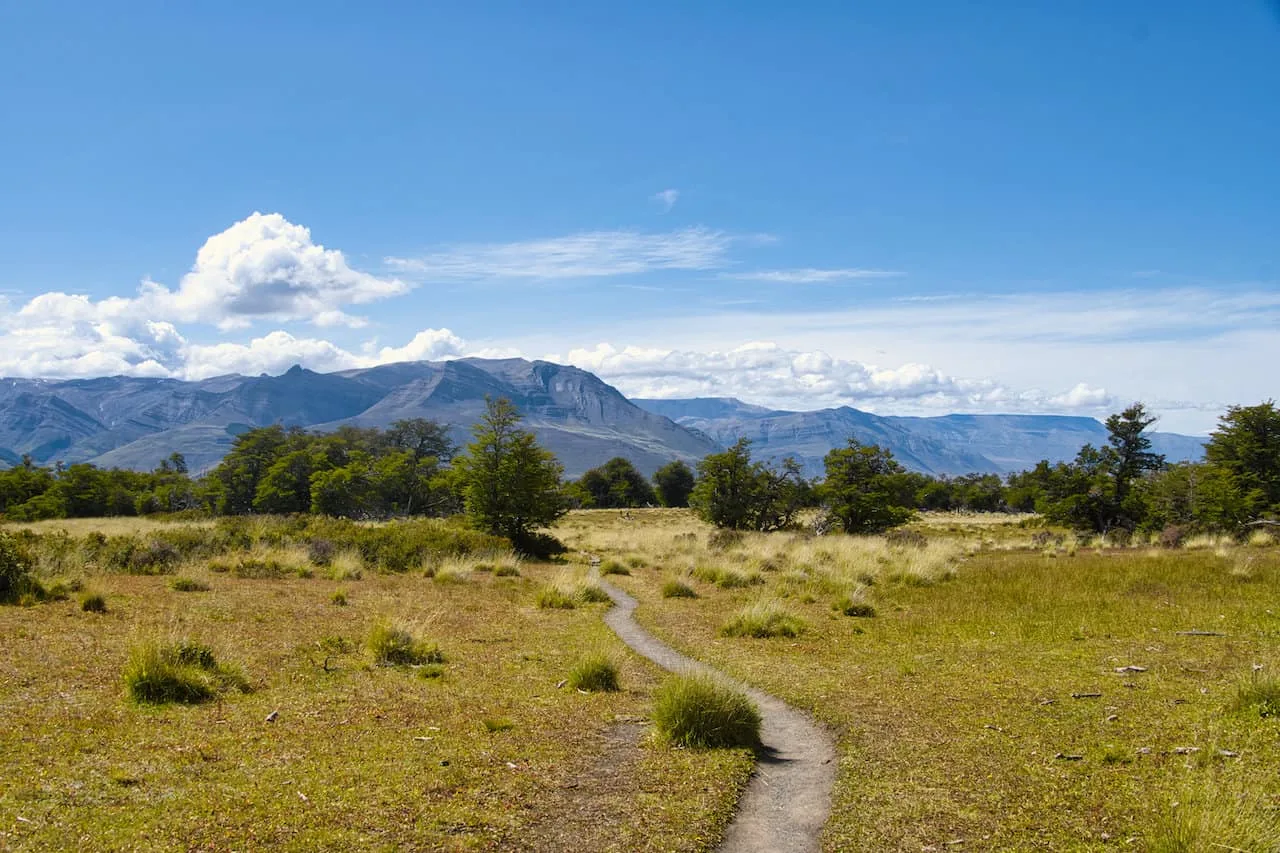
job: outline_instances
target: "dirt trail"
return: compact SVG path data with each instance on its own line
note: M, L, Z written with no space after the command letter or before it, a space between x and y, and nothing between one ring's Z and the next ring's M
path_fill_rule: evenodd
M763 718L762 733L763 748L759 751L757 768L738 805L738 810L719 849L723 853L782 853L792 851L818 851L820 834L830 811L831 792L836 772L836 754L831 736L806 715L795 710L774 697L744 685L737 685L758 704ZM719 674L717 670L683 655L650 635L635 622L633 614L638 602L627 593L608 583L601 583L616 605L605 615L605 621L627 645L665 669L678 672L691 671Z

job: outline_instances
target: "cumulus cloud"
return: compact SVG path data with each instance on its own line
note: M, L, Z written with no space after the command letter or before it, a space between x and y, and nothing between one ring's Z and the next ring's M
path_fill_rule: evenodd
M405 293L409 286L396 278L381 278L350 268L342 252L314 243L308 228L290 222L280 215L255 213L209 239L198 251L193 269L184 276L175 292L153 282L144 282L139 296L153 312L186 322L212 322L225 329L249 326L253 320L264 319L279 322L302 320L322 325L360 325L364 322L343 312L344 306L367 303Z
M669 188L656 193L649 198L660 207L662 213L667 213L674 207L679 198L680 194L679 190L673 188Z
M389 257L385 262L393 268L431 280L544 279L561 279L626 275L662 270L710 270L727 264L727 253L735 238L723 232L697 227L661 233L647 233L631 230L595 231L554 238L509 243L461 245L415 258Z
M563 360L588 370L617 385L626 394L639 397L729 396L772 405L808 409L824 406L847 405L874 410L889 404L907 403L919 409L954 411L1093 411L1112 403L1105 391L1081 385L1060 395L1047 395L1035 390L1016 391L991 380L957 377L925 364L909 363L894 367L884 367L833 357L825 352L786 349L770 342L753 342L725 351L701 351L635 347L617 348L607 343L569 351Z
M794 269L764 270L736 273L722 273L720 277L738 280L768 282L786 284L828 283L862 279L876 279L902 277L905 273L898 271L852 268L821 269L817 268L798 268Z

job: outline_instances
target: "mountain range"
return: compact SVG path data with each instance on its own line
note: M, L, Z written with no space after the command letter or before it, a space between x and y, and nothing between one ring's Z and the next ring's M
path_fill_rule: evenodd
M696 398L679 400L635 399L636 404L707 436L721 444L730 444L742 437L752 440L753 455L776 459L793 456L810 476L822 473L822 458L831 448L843 446L851 435L863 444L877 444L890 450L905 468L934 475L955 475L974 472L1002 474L1029 469L1044 458L1054 462L1072 459L1084 444L1099 446L1107 442L1106 426L1094 418L1053 415L978 415L956 414L933 417L881 416L846 407L800 412L767 409L730 398ZM1171 463L1201 458L1204 438L1156 432L1149 434L1154 452L1165 454Z
M796 456L811 474L821 472L821 456L850 437L888 447L907 468L933 474L1000 473L1032 467L1039 459L1070 459L1085 442L1104 443L1107 431L1096 419L1060 416L954 415L932 418L882 417L846 407L810 412L775 411L726 398L632 401L588 371L543 361L468 358L441 362L408 362L323 374L296 366L279 376L226 375L198 381L118 376L75 380L0 379L0 464L16 465L26 454L39 464L89 462L99 466L150 470L175 451L183 453L193 473L215 466L242 431L277 423L325 432L346 425L384 428L403 418L430 418L450 425L452 439L464 445L489 396L511 398L540 443L558 456L571 478L616 456L628 457L646 475L675 458L691 464L744 436L751 439L758 456ZM1199 457L1203 439L1171 434L1155 434L1155 447L1173 460Z

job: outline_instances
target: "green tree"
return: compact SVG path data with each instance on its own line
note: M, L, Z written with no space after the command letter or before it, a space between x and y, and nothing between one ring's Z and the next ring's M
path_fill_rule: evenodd
M1210 464L1228 473L1242 499L1244 513L1250 520L1280 513L1280 411L1271 399L1261 404L1249 407L1233 406L1219 419L1219 423L1206 445L1206 456Z
M809 487L800 475L800 466L792 459L785 459L779 469L751 459L749 439L741 438L725 452L709 455L699 462L697 480L688 501L702 519L719 527L742 530L770 531L790 526L797 511L808 502Z
M214 471L214 476L221 484L217 511L222 514L237 515L251 512L260 482L270 468L286 450L290 437L281 425L273 425L247 431L236 437L231 450Z
M913 508L897 485L904 470L894 459L890 451L875 445L863 445L851 436L846 447L833 449L824 458L825 478L817 492L830 515L838 521L845 532L852 534L878 533L909 521L914 515Z
M696 482L693 470L682 460L675 460L659 468L655 473L653 479L656 495L662 505L668 507L687 507Z
M657 497L652 487L630 461L622 457L615 457L599 467L588 471L579 479L580 493L584 499L584 506L598 508L623 508L647 506L657 503Z
M273 462L259 481L252 506L256 511L268 513L301 513L310 510L312 502L312 487L311 480L319 462L326 468L323 458L317 460L311 449L299 449L284 454Z
M536 535L537 528L552 524L567 511L561 487L562 467L552 454L539 446L532 433L518 427L522 416L507 398L486 400L486 412L472 430L474 439L454 464L467 515L479 529L507 537L517 549L527 552L545 551L546 541Z
M1113 483L1113 502L1121 525L1132 529L1141 518L1143 510L1140 502L1130 502L1130 496L1134 482L1147 472L1160 470L1165 464L1165 456L1150 452L1151 442L1145 431L1158 419L1146 411L1143 403L1137 402L1119 413L1109 416L1105 423L1109 434L1110 475Z

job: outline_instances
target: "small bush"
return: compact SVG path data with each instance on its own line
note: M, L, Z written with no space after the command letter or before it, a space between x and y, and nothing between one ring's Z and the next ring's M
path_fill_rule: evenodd
M659 734L670 743L679 746L705 748L742 747L753 748L759 745L761 718L757 707L740 691L710 676L690 674L671 676L655 690L652 717Z
M744 588L765 583L763 576L754 572L745 572L734 569L720 571L716 584L723 589L731 589Z
M348 599L344 590L338 590L333 592L330 598L331 604L344 607L348 605Z
M375 626L368 638L366 644L372 655L375 663L379 665L406 666L444 663L444 658L437 644L421 641L407 626L389 622L382 622Z
M107 604L104 596L97 593L86 593L81 596L80 602L82 611L94 613L103 613L107 612Z
M514 722L508 718L502 717L491 717L482 719L482 724L488 733L495 733L504 732L514 728Z
M887 544L897 547L906 547L925 548L928 543L926 536L918 531L908 529L898 528L886 532L885 539Z
M313 565L320 567L326 567L330 566L337 552L337 548L333 541L325 538L318 538L310 541L307 547L308 553L308 558Z
M749 604L732 617L720 630L723 636L763 638L776 637L797 637L804 631L805 625L803 621L790 613L777 601L766 599Z
M519 554L536 559L549 560L566 552L568 547L554 536L544 533L530 533L516 539L511 544Z
M619 673L617 664L607 653L595 652L585 656L574 665L569 674L568 683L572 689L594 692L615 692L619 690Z
M517 565L513 563L504 563L497 566L494 571L495 577L519 577L521 574Z
M291 574L288 568L278 560L267 558L244 557L232 567L231 572L236 578L262 580L281 579Z
M697 594L694 589L684 582L677 580L669 580L662 585L661 593L663 598L698 598Z
M233 667L218 663L211 649L206 645L189 641L168 644L148 643L133 648L125 668L123 678L128 694L133 701L144 704L165 704L173 702L191 704L209 700L220 693L234 689L249 693L249 685L243 675Z
M1158 535L1158 542L1159 546L1164 548L1173 549L1181 547L1187 537L1187 532L1186 528L1176 525L1168 525L1162 529Z
M211 588L206 584L200 581L187 577L180 577L172 578L169 584L170 588L175 591L182 592L200 592L207 591Z
M577 591L577 596L580 601L584 603L606 603L612 600L605 590L596 583L584 582L579 587Z
M712 531L708 536L708 548L715 550L727 550L741 543L744 539L744 535L741 531L725 528Z
M618 560L610 559L603 562L600 568L602 575L614 575L629 576L631 573L629 568Z
M835 608L846 616L860 618L871 618L876 616L876 610L874 606L868 603L855 600L849 597L845 597L836 603Z
M0 603L11 603L17 601L26 595L30 595L39 588L39 584L31 574L32 558L26 548L19 540L7 533L0 533Z
M561 585L554 583L549 583L539 590L536 599L538 607L544 609L574 609L577 605L576 599L572 592L565 590Z

